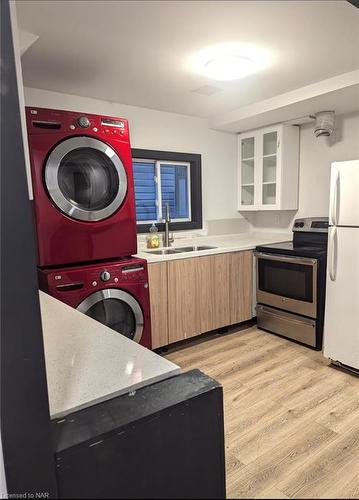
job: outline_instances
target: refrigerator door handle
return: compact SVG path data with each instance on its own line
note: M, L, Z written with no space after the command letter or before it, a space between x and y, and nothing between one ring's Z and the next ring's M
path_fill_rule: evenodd
M331 215L331 223L334 225L338 225L338 220L339 216L338 211L339 204L338 202L340 195L340 174L339 169L336 174L335 182L334 183L333 188L333 192L331 210L330 217Z
M331 229L330 227L329 245L328 252L328 264L329 274L331 281L335 281L336 280L337 264L337 229L336 227L332 227Z

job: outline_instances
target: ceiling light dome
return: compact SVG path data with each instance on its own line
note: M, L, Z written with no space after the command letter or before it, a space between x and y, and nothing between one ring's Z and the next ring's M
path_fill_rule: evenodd
M262 69L270 64L271 58L268 52L253 45L249 44L223 44L215 46L209 47L196 54L191 60L191 70L215 80L234 80L243 78Z
M248 57L238 55L228 54L210 59L205 65L206 75L210 78L217 80L230 80L239 79L253 72L254 62Z

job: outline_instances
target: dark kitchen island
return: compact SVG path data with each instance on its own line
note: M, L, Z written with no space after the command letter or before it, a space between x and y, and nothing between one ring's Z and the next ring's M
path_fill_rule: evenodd
M60 498L225 498L225 479L223 401L222 386L198 370L193 370L141 388L132 394L123 395L70 414L61 419L53 420L52 427L56 458L58 494Z

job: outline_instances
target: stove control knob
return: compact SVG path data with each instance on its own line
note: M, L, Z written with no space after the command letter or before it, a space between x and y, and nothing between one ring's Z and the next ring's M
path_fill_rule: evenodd
M102 281L108 281L111 277L110 273L107 271L103 271L100 276Z
M90 122L88 118L85 116L80 116L77 121L79 126L83 128L88 128L90 126Z
M304 227L304 222L301 222L300 225L300 227Z

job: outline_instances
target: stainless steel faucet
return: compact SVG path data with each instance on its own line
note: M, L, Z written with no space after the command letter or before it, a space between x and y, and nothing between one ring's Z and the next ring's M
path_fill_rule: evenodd
M166 203L166 209L165 226L165 231L163 235L163 243L164 247L169 247L174 240L173 236L173 232L172 234L172 237L170 237L169 230L169 225L171 221L170 216L170 210L169 203Z

